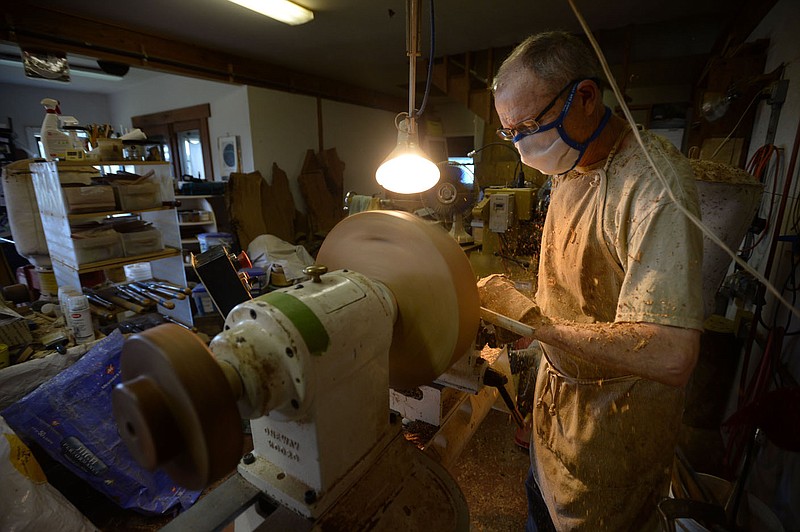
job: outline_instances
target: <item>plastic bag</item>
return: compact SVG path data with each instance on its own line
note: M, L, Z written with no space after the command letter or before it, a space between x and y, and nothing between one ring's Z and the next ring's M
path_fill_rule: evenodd
M37 444L53 458L123 508L150 514L164 514L180 506L185 510L196 501L201 492L187 490L178 486L162 471L149 472L140 466L130 454L118 433L111 406L111 391L120 379L119 362L124 338L117 330L98 343L78 361L2 412L7 422L23 440Z
M57 530L65 532L80 532L97 530L88 519L79 512L61 493L48 483L44 473L30 450L11 429L4 419L0 416L0 481L3 487L3 494L0 498L0 530L11 532L50 530Z

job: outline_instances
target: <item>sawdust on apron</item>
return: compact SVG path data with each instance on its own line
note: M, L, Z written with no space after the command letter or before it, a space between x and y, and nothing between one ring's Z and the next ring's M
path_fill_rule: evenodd
M540 366L536 387L531 458L534 471L556 528L560 530L647 530L657 528L656 505L667 493L673 453L680 422L684 395L682 390L630 375L616 373L548 345L542 345L548 358ZM584 323L613 322L625 273L604 239L602 218L608 184L607 171L622 140L623 134L603 167L583 173L573 172L555 182L542 240L543 254L536 300L545 315Z

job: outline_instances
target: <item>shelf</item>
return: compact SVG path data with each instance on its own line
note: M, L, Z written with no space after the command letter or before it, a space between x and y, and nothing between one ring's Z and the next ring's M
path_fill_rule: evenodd
M150 212L174 209L172 206L164 206L147 209L133 210L119 210L98 212L80 213L68 214L68 220L76 220L106 217L121 214L137 214L145 212Z
M148 262L165 258L181 255L181 250L174 248L167 248L162 251L141 255L124 257L89 263L79 265L77 269L72 265L59 261L64 266L79 273L87 273L132 264L143 262ZM54 261L59 259L53 258Z
M224 196L223 194L202 194L194 195L180 194L175 196L175 199L201 199L216 198Z
M57 163L59 167L69 167L92 166L148 166L169 165L169 161L140 161L134 160L124 161L99 161L84 159L85 160L67 161L58 161Z
M213 225L216 223L213 219L209 221L191 222L179 222L179 224L178 225L182 227L197 226Z
M81 286L80 274L100 271L137 263L150 263L152 276L177 285L186 286L186 272L182 266L183 262L177 215L173 205L167 206L160 205L149 209L117 209L112 206L100 211L69 214L63 196L59 172L78 167L103 167L116 166L153 168L162 190L169 176L163 175L165 170L171 168L170 163L163 161L85 161L43 162L30 165L33 185L55 277L59 286ZM129 213L138 214L162 233L163 242L168 246L160 251L133 256L115 258L87 263L79 263L73 240L70 237L72 230L70 222L111 216ZM175 303L175 309L158 308L158 313L188 324L192 323L191 303L188 298ZM171 191L166 199L172 199Z
M181 244L199 244L199 240L196 238L182 238L181 240Z

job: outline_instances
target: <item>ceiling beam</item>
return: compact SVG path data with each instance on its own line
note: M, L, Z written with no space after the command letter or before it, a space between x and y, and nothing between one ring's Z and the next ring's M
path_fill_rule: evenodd
M3 2L0 24L0 39L16 43L23 47L37 47L117 62L140 68L216 81L260 87L307 95L400 113L408 105L404 99L339 81L323 78L256 60L233 55L105 22L76 16L69 13L19 2Z

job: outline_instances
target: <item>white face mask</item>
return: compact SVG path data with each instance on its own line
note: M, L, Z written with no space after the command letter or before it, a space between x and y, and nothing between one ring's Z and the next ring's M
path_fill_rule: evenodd
M526 136L518 141L516 145L523 163L534 168L547 175L559 175L565 173L573 168L582 154L579 150L571 147L562 139L557 128L553 128L543 132Z

